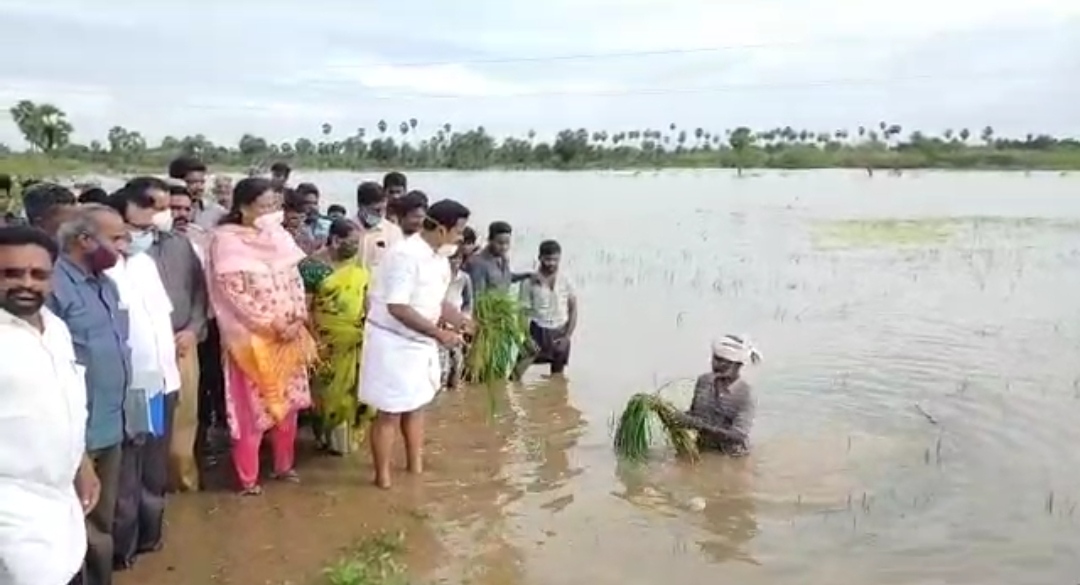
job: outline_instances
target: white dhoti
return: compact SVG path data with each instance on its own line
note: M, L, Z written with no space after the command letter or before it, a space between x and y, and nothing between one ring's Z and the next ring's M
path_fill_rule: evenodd
M438 347L433 339L430 343L405 337L370 323L365 329L362 350L359 389L359 401L382 412L391 413L404 413L414 411L430 403L434 398L439 387L441 371Z

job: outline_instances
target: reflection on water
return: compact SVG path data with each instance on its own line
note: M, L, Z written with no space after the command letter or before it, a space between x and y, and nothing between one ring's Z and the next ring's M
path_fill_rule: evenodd
M1080 289L1080 207L1075 180L1051 175L919 173L869 179L856 173L794 173L735 180L727 173L698 171L654 174L417 174L409 179L431 192L460 198L477 211L476 225L501 218L515 224L515 265L525 268L541 239L556 238L563 244L565 269L577 286L583 312L568 383L532 376L501 391L498 415L491 417L483 389L442 395L430 414L429 474L403 480L388 494L371 488L367 453L343 460L308 459L302 486L272 485L263 499L242 500L226 494L181 495L169 505L169 549L146 559L120 583L300 583L311 579L339 550L376 528L406 531L410 564L418 582L567 585L731 582L804 585L1072 583L1080 572L1080 457L1074 447L1080 443L1080 329L1075 300ZM765 354L765 365L750 372L759 403L751 457L736 462L713 456L690 468L662 456L639 468L619 465L611 454L609 421L630 395L707 369L709 338L727 332L750 333ZM330 174L308 177L329 192L350 193L357 177Z

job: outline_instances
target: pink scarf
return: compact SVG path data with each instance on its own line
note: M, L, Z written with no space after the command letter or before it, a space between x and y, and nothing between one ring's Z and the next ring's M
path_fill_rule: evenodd
M211 231L209 248L214 251L210 254L214 259L214 273L225 274L233 272L265 272L268 266L271 271L285 270L296 265L307 256L287 231L282 227L276 226L270 230L260 231L253 228L230 224L224 224Z

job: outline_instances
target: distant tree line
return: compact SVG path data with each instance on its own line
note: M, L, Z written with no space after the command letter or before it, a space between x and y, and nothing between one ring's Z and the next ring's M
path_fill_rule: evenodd
M276 143L253 134L244 134L234 146L216 144L201 134L165 137L158 145L150 145L139 131L115 125L103 139L80 145L70 140L74 130L64 111L52 104L22 100L9 110L31 151L54 159L120 170L145 167L164 168L167 161L179 154L197 155L210 164L229 167L261 167L275 160L285 160L300 168L357 169L384 167L444 169L547 169L695 167L812 169L817 168L923 168L1080 169L1080 141L1041 134L1016 138L998 137L992 127L948 129L936 135L917 129L906 133L901 125L883 121L854 129L819 131L789 127L755 130L744 126L715 130L702 127L686 128L671 124L665 129L602 130L564 129L550 141L540 140L534 130L521 137L495 138L481 126L463 130L446 123L430 127L414 117L396 124L379 119L372 133L363 127L343 131L324 122L316 137ZM0 144L0 157L15 155L11 148Z

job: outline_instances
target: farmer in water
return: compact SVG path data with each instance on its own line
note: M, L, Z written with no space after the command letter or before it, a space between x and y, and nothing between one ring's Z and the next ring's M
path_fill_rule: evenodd
M697 381L691 406L688 412L681 415L679 423L698 431L698 445L701 450L713 450L735 457L747 455L749 451L749 434L754 417L755 405L749 384L740 378L741 368L747 363L759 363L761 355L745 337L727 335L713 342L712 349L711 371L700 376Z

